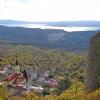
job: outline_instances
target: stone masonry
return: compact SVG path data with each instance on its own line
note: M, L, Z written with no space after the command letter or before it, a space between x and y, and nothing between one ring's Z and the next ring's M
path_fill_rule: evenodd
M86 74L86 88L88 92L91 92L99 88L100 86L100 33L98 32L95 36L94 35L90 41L90 45L88 55L87 61Z

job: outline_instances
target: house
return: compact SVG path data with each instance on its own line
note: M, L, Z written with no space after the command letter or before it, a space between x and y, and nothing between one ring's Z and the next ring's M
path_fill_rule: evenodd
M20 84L25 81L25 79L21 73L13 73L11 74L4 79L3 81L8 81L10 85L11 84L16 84L16 85Z
M18 75L20 76L17 76L15 80L14 79L13 84L20 85L18 84L22 84L25 80L25 79L22 75Z
M48 81L49 88L50 87L51 88L55 88L58 84L56 80L52 78Z
M38 77L38 83L42 86L44 87L47 86L50 88L55 88L58 84L58 82L53 78L55 77L51 75L49 71L45 71L43 77L42 75L39 79Z
M37 71L34 67L34 69L31 67L29 67L26 71L28 79L33 81L37 80L37 75L38 77Z
M12 81L13 80L20 75L22 75L17 73L13 73L9 75L3 80Z
M5 64L1 67L0 72L0 74L5 74L8 70L8 68L9 66Z

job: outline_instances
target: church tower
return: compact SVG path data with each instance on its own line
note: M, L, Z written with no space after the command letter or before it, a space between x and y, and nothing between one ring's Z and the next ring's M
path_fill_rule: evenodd
M14 70L16 73L20 73L20 66L19 66L17 58L16 59Z

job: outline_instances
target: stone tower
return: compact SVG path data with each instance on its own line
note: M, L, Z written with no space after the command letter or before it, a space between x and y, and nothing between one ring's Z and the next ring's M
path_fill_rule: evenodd
M91 92L95 90L100 87L100 33L97 33L95 36L94 35L90 41L90 45L89 50L87 63L86 72L86 88L88 92Z

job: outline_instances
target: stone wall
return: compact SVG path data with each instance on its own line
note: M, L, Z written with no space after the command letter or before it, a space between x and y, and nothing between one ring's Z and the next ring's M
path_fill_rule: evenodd
M86 73L86 88L88 92L91 92L95 90L100 87L100 33L97 33L90 41L90 45L89 49L87 62Z

